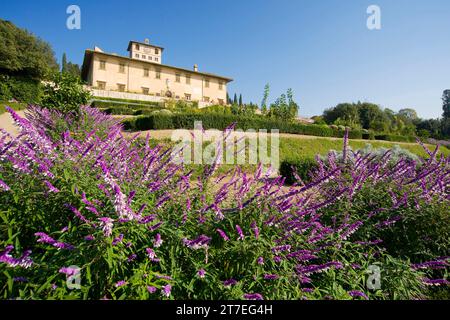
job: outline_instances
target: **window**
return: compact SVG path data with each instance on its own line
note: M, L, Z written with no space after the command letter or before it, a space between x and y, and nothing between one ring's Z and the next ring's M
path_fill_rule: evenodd
M162 95L160 93L156 93L156 96L160 97L158 96Z
M175 99L179 99L180 98L177 94L175 97Z
M159 61L158 57L153 58L156 60L154 61Z
M149 77L149 69L148 68L144 68L144 77Z
M98 89L103 90L105 90L106 84L106 82L102 81L97 81L97 85Z
M150 60L151 62L152 58L151 56L150 56L148 56L148 60Z
M157 79L161 79L161 71L160 70L156 70L155 74L155 78Z
M104 60L100 60L99 69L102 70L106 70L106 61Z
M117 84L118 90L120 92L124 92L125 90L125 85L123 84Z
M142 55L142 58L145 59L146 59L146 55Z
M218 99L218 104L220 105L224 105L224 100L222 99Z
M180 76L181 78L180 74L176 74L175 77L175 82L179 82L178 83L180 82Z
M139 54L136 53L135 56L137 58L139 58Z
M124 63L120 63L119 66L119 73L125 73L125 64Z
M223 82L221 81L219 81L219 90L223 90Z
M191 82L191 76L187 74L185 75L186 79L186 84L190 84Z
M138 44L135 45L136 50L140 50L140 45Z
M159 49L155 48L155 54L159 54Z
M205 79L205 88L209 88L209 79Z
M149 93L149 88L143 87L142 88L142 93L146 95L150 94Z
M189 101L191 100L191 94L189 94L185 93L185 99Z
M210 98L206 96L204 96L203 99L204 102L209 102L210 100Z

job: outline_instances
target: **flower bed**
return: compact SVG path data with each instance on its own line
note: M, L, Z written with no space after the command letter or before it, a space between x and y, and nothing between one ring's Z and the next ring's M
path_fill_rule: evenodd
M407 299L433 297L429 287L445 288L447 283L449 231L448 210L449 159L429 150L429 160L419 165L401 159L394 165L385 166L389 151L382 158L357 155L347 162L348 151L344 146L343 161L336 161L332 153L326 160L318 160L318 166L310 183L284 188L284 178L269 179L260 168L251 176L238 168L229 174L216 176L217 165L206 166L197 180L181 165L173 164L171 150L134 139L123 139L120 124L110 117L90 108L83 108L77 118L35 107L28 110L26 120L9 110L22 133L15 139L2 131L0 140L0 295L8 299L269 299ZM369 290L366 283L370 266L379 266L382 271L381 287ZM80 280L76 290L67 286L67 278Z

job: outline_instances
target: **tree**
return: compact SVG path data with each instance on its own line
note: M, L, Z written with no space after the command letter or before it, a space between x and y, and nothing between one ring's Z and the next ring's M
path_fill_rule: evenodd
M267 115L267 100L269 95L270 89L270 87L268 83L267 83L264 88L263 98L261 104L262 113L265 115L266 113Z
M44 89L44 93L42 99L42 106L49 108L56 109L65 114L72 113L79 113L79 107L88 103L91 98L90 92L84 89L80 79L68 73L61 73L57 72L52 75L51 81L45 84Z
M81 73L81 71L79 65L71 62L68 62L67 59L66 53L63 53L62 62L61 72L64 73L68 73L76 77L80 77Z
M12 76L20 76L38 80L45 79L51 72L59 69L57 62L52 49L49 44L25 30L17 27L11 22L0 19L0 73Z
M446 119L450 119L450 90L445 90L443 93L443 98L442 96L443 104L443 117L446 121Z
M293 91L290 87L287 91L288 104L288 108L289 118L295 118L298 114L299 108L298 104L294 101L293 95Z
M243 106L242 98L242 94L240 94L239 97L239 106Z
M67 60L66 53L63 53L62 60L61 68L61 72L63 72L63 73L67 71Z
M233 100L233 104L236 105L238 104L237 95L235 92Z
M334 124L337 120L341 124L354 128L361 127L361 125L358 107L356 104L345 103L341 103L334 107L335 108L326 109L323 114L323 118L327 124Z
M226 102L227 104L231 104L231 100L227 91L226 96Z
M407 108L399 110L398 115L412 122L418 119L418 117L417 112L413 109L410 108Z

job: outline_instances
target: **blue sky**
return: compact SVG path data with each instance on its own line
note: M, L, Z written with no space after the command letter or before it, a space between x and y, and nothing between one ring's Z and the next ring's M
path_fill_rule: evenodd
M370 101L395 110L408 107L415 108L422 118L436 118L442 114L442 90L450 88L450 1L444 0L214 0L86 1L82 0L26 1L0 1L0 18L9 20L50 42L58 59L66 52L70 61L81 64L84 50L96 45L107 51L126 55L127 41L149 38L151 42L165 47L163 63L189 68L196 62L201 70L235 78L229 88L229 93L242 93L244 100L260 103L264 85L269 82L271 89L270 100L273 100L288 88L293 88L302 116L316 115L340 102ZM367 8L371 3L381 7L382 30L369 31L366 26ZM66 25L66 9L71 3L81 7L81 30L67 30Z

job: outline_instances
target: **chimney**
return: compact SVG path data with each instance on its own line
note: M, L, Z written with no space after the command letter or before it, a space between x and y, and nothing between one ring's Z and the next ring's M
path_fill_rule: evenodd
M193 70L196 72L198 72L198 65L196 64L194 64Z
M145 44L149 44L150 42L148 38L145 38L144 42Z

